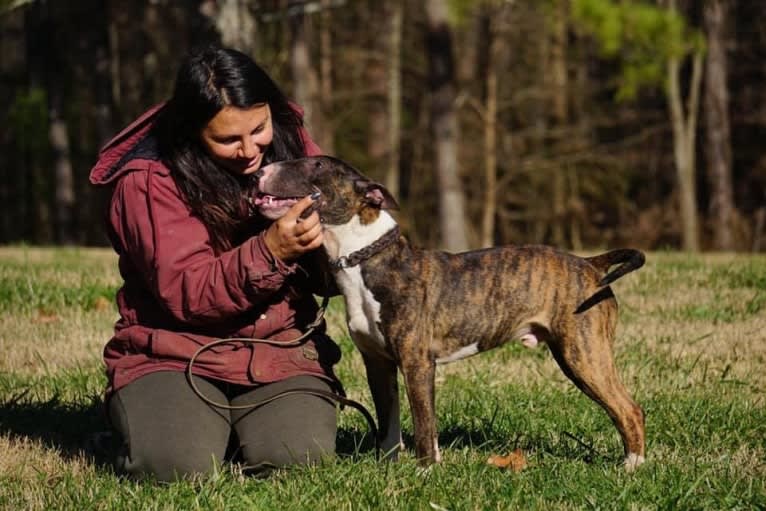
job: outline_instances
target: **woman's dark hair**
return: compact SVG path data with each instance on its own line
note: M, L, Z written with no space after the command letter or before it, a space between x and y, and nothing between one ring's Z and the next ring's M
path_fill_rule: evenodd
M300 134L301 118L268 74L248 56L236 50L217 47L208 47L189 55L184 59L178 72L173 95L162 110L154 130L162 159L171 168L171 174L193 213L205 223L216 249L221 250L229 249L247 217L247 210L243 205L243 178L232 174L219 166L210 158L201 143L201 133L210 120L226 106L247 109L267 103L270 107L273 130L273 141L264 155L263 164L305 156L305 148Z

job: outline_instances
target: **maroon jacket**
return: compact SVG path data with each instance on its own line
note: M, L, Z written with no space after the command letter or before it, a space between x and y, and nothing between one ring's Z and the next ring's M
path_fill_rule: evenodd
M184 371L193 355L200 347L220 338L241 337L284 341L296 338L316 316L317 304L311 292L313 284L301 264L286 265L272 255L263 241L263 232L254 227L251 237L231 250L217 254L203 223L190 212L167 168L158 158L147 135L162 104L150 110L105 145L90 175L91 184L113 186L107 217L107 227L112 244L119 257L119 268L124 284L116 295L120 318L116 323L114 337L105 345L104 356L108 378L107 395L150 372L167 370ZM216 346L202 353L195 362L193 370L197 374L239 384L266 383L301 374L309 374L336 381L331 368L340 358L339 348L319 329L303 346L290 348L236 341ZM320 154L318 146L302 131L307 155Z

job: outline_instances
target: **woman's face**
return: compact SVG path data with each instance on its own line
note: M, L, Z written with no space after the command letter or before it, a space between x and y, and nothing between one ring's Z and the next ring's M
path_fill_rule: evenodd
M273 128L270 109L267 103L247 109L242 109L231 106L226 106L214 116L202 130L201 139L203 145L210 157L227 170L236 175L247 175L256 172L261 166L264 155L273 139Z

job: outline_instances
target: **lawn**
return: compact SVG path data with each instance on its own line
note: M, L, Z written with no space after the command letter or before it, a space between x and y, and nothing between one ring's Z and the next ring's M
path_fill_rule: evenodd
M167 484L125 480L112 471L101 399L104 382L100 357L116 316L112 298L120 282L112 252L99 249L0 247L0 508L18 510L81 509L170 509L297 510L418 509L479 510L502 509L766 509L766 257L721 254L693 256L676 253L650 253L645 267L613 284L622 310L616 345L618 367L629 389L647 415L647 463L631 475L621 469L622 448L616 431L602 410L576 390L561 373L545 347L530 350L514 344L437 370L437 406L443 464L421 471L408 450L398 463L378 463L369 447L365 420L351 408L340 411L339 456L318 466L280 471L263 480L242 475L236 466L224 466L211 478ZM371 407L361 360L350 341L343 323L342 303L334 299L328 314L329 330L345 352L338 371L349 395ZM486 464L488 456L521 449L529 465L517 473ZM404 405L405 442L411 441L411 420Z

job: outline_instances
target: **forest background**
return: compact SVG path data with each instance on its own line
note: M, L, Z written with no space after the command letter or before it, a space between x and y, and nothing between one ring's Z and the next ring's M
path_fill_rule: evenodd
M89 186L87 177L102 144L147 108L169 97L180 58L192 47L216 41L251 54L306 111L306 125L325 152L343 158L390 188L403 207L398 216L407 235L418 245L456 250L509 243L545 243L576 250L627 245L650 250L766 251L766 144L766 21L761 0L270 0L0 0L0 243L106 245L102 216L106 192Z

